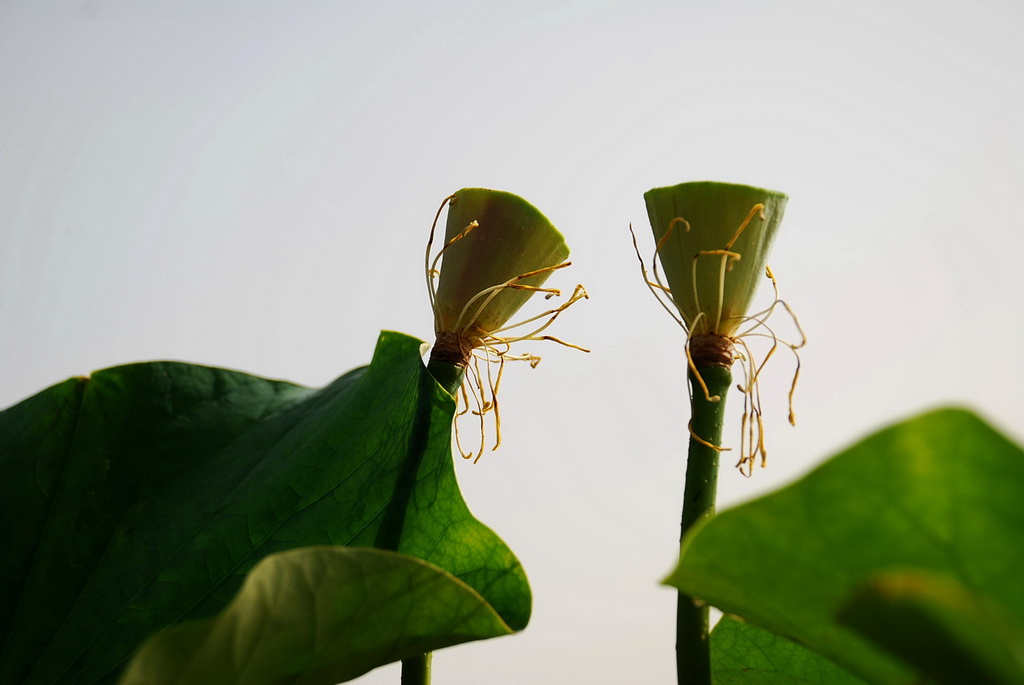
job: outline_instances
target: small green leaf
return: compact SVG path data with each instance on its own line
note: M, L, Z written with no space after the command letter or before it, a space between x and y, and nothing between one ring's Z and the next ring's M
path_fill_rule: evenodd
M715 685L865 685L862 681L821 655L789 640L729 616L724 616L711 633L712 678Z
M380 665L459 643L509 634L513 632L474 590L438 567L404 555L372 549L311 547L270 555L254 568L231 604L217 617L174 626L148 641L130 662L119 685L215 685L232 682L254 685L331 685L352 679Z
M921 571L902 570L879 573L862 586L840 612L840 622L853 628L884 649L898 656L938 683L949 685L1021 685L1024 681L1024 628L999 609L951 578Z
M158 630L177 622L214 615L231 601L249 571L265 556L297 547L328 545L388 548L436 564L478 591L514 630L526 626L532 601L523 569L506 544L470 514L456 483L450 445L454 400L425 369L420 356L421 341L398 333L382 332L371 365L351 372L319 391L221 369L166 362L126 365L54 386L0 414L0 548L0 682L20 685L111 682L138 645Z
M728 612L818 651L865 679L880 683L910 683L917 677L906 665L836 620L836 615L852 593L874 573L899 566L939 572L986 596L1017 621L1024 621L1024 584L1018 580L1024 557L1024 451L968 411L949 409L929 413L883 430L844 451L801 480L783 490L721 514L695 529L683 542L680 565L667 582Z

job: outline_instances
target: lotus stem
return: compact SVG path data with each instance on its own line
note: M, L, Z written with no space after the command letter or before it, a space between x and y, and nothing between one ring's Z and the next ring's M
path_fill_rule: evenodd
M402 670L401 681L402 685L429 685L431 678L431 669L432 653L428 653L402 661Z
M732 381L730 368L722 366L702 366L699 360L689 372L692 417L684 492L680 540L699 521L714 514L726 394ZM712 685L709 637L709 607L695 597L680 592L678 596L676 657L678 684L683 685ZM706 395L702 388L701 379L709 391ZM709 396L718 399L710 402Z

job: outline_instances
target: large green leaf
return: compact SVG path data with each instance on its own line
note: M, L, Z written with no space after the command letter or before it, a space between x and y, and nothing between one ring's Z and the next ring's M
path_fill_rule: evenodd
M148 641L130 662L119 685L218 685L222 683L244 683L248 685L330 685L352 679L379 665L459 643L508 634L512 631L476 592L440 568L405 555L367 548L309 547L271 555L255 567L228 608L217 617L174 626Z
M715 685L865 685L862 681L819 654L787 639L726 615L718 622L710 636L712 664L712 678Z
M902 570L884 572L872 577L840 612L840 621L860 631L875 643L900 657L936 682L948 685L1021 685L1024 681L1024 627L979 596L951 578L920 571Z
M383 332L370 366L355 370L323 389L314 390L225 370L174 363L135 364L99 371L89 379L71 379L0 413L0 516L5 554L0 555L0 683L86 683L111 681L141 640L170 623L214 615L231 600L249 570L263 557L291 548L322 544L389 548L436 564L478 591L514 630L524 628L530 613L530 593L521 566L501 540L469 513L455 481L450 445L454 401L423 368L418 339Z
M1024 617L1024 583L1018 582L1024 556L1024 452L970 412L950 409L932 412L881 431L846 450L792 486L720 515L694 530L684 541L680 564L668 582L732 614L811 647L867 679L882 683L910 683L917 677L909 667L836 620L837 611L871 574L894 567L915 568L943 574L996 603L1018 622Z

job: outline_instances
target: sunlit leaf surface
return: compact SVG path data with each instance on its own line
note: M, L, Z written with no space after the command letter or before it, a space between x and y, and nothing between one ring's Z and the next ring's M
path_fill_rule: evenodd
M965 411L951 409L932 412L885 429L842 452L803 479L785 489L719 515L684 540L680 565L669 582L732 614L819 651L856 674L878 683L911 683L919 679L913 668L836 620L837 612L870 575L895 567L924 570L950 578L1004 610L1014 621L1024 621L1024 583L1018 582L1024 556L1024 451L977 417Z
M366 548L308 547L269 556L254 569L229 607L215 618L195 621L172 627L146 643L127 668L120 685L216 685L235 682L250 685L330 685L352 679L381 664L464 642L507 634L512 631L476 592L439 568L405 555Z

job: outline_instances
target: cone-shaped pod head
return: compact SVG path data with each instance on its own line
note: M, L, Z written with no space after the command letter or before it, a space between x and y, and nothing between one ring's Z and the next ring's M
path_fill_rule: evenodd
M783 193L749 186L712 182L692 182L669 187L650 189L644 196L660 259L672 298L692 336L709 334L730 337L741 323L765 271L767 257L777 228L782 219L787 198Z
M563 237L540 211L523 199L511 193L479 188L466 188L454 193L449 204L443 259L438 279L435 304L435 333L453 333L473 343L502 328L545 281L553 268L563 263L569 253Z

